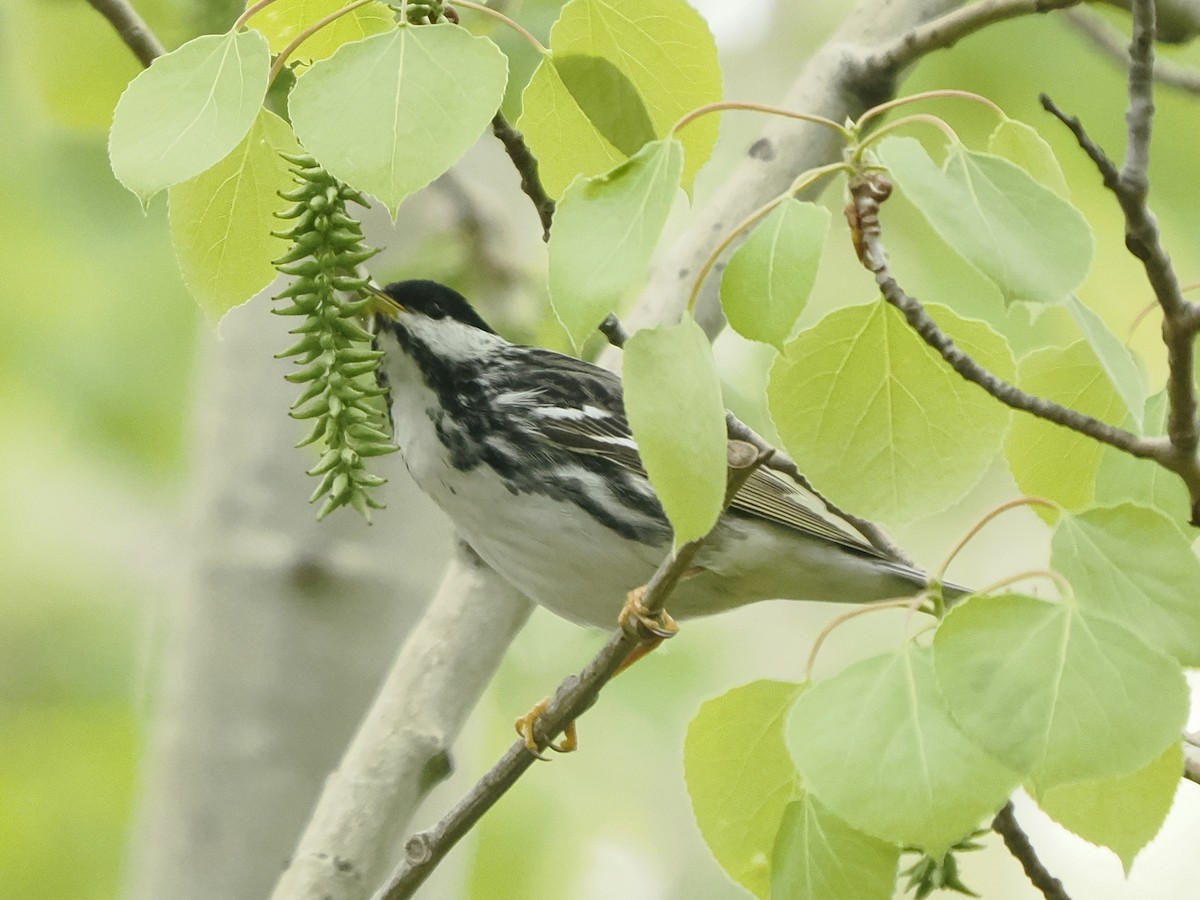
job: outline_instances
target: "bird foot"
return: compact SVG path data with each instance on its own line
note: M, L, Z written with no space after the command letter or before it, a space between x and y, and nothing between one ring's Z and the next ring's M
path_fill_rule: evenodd
M634 589L628 593L625 604L617 622L626 634L642 641L654 641L655 645L677 634L679 630L678 624L666 611L661 609L653 613L649 612L641 602L646 587L642 586Z
M529 712L515 720L515 726L517 733L522 737L527 750L540 760L549 759L541 753L537 740L534 734L534 725L547 708L550 698L545 698L536 704ZM548 748L560 753L569 753L577 749L578 745L577 733L575 723L572 721L565 726L562 740L557 743L552 741L547 744Z

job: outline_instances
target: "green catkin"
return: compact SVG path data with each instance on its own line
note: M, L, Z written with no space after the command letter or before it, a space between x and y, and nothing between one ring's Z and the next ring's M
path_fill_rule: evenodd
M301 323L289 332L300 339L276 358L294 358L301 369L284 377L291 383L307 385L290 410L292 418L314 420L308 435L296 446L323 445L320 460L307 474L322 479L310 502L326 497L317 518L343 505L356 509L369 521L371 508L381 508L368 492L386 481L366 471L364 459L396 451L389 440L387 420L377 400L381 392L375 385L374 373L382 354L370 348L371 336L359 321L368 304L363 294L366 284L356 267L378 251L365 246L360 225L347 211L348 201L367 207L366 198L325 171L310 155L283 155L291 165L299 187L280 195L293 205L276 216L291 221L291 228L274 234L292 242L289 250L273 263L280 272L296 279L276 296L275 301L289 301L274 310L277 314L304 317Z

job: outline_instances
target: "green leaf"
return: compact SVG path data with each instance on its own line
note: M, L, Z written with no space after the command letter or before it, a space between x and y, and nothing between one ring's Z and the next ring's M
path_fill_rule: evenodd
M639 330L625 344L623 362L625 411L651 483L675 532L676 547L705 535L715 523L723 505L727 473L726 428L720 386L707 336L689 315L678 325Z
M1138 430L1143 429L1143 416L1147 395L1145 380L1129 348L1116 337L1099 316L1074 295L1070 295L1065 302L1066 307L1095 354L1102 367L1123 401Z
M703 18L685 0L573 0L565 5L549 36L553 57L542 61L522 95L522 112L518 124L538 160L541 179L550 196L561 197L575 175L599 175L638 149L645 140L667 137L670 127L690 110L721 99L721 76L715 44ZM681 183L689 192L697 170L708 160L717 136L716 116L705 116L679 133L687 155ZM606 66L579 62L580 58L605 61L623 77L618 80ZM617 89L617 95L604 95L608 87Z
M1077 782L1058 786L1045 791L1035 797L1042 810L1061 825L1091 843L1109 848L1120 858L1127 876L1138 853L1159 831L1173 803L1183 768L1182 751L1176 738L1164 753L1144 768L1132 774L1103 780Z
M1131 501L1158 509L1170 517L1185 520L1190 516L1190 501L1186 487L1178 476L1151 460L1140 459L1106 445L1102 450L1095 480L1095 503L1110 505L1125 501ZM1165 391L1161 391L1146 400L1143 431L1150 435L1161 435L1165 432L1168 404Z
M745 337L774 345L781 351L812 291L830 219L829 211L812 203L787 198L759 223L729 260L721 280L721 302L730 325Z
M1079 509L1091 503L1102 446L1092 438L1024 413L1016 415L1005 443L1005 453L1014 478L1024 495L1050 498L1069 509ZM1119 424L1126 408L1087 343L1079 340L1066 348L1050 347L1030 353L1018 365L1016 383L1026 392L1049 400L1111 424Z
M969 740L951 719L940 696L928 650L906 642L893 653L862 660L804 692L797 701L786 736L806 789L852 827L891 843L917 847L938 856L1001 807L1017 783L1019 777Z
M401 201L449 169L479 137L499 107L507 77L506 58L488 38L473 36L463 28L446 23L420 27L406 26L343 46L327 59L316 62L294 87L289 104L293 126L303 146L330 172L353 187L376 196L395 215Z
M339 17L305 39L290 59L307 63L328 57L343 44L396 29L395 12L384 2L372 2ZM246 24L266 36L272 55L279 53L302 32L322 19L347 5L343 0L276 0L252 16ZM252 6L255 0L247 0L246 7Z
M775 900L847 900L892 900L900 848L855 830L823 806L807 793L803 798L787 805L772 854L771 873L771 897Z
M270 58L266 40L255 31L197 37L156 60L130 83L117 104L109 139L110 160L117 179L145 203L158 191L195 176L227 156L242 140L254 122L266 92Z
M626 292L642 280L678 189L683 152L679 143L671 140L648 143L638 154L606 174L572 182L556 211L549 244L549 288L554 310L575 347L579 347L609 313L616 310Z
M294 187L287 164L279 152L296 153L301 150L286 122L264 108L247 135L228 157L198 176L169 189L170 228L184 282L213 323L270 283L277 273L271 261L284 250L287 244L269 233L280 226L274 214L282 205L277 193Z
M955 608L942 622L933 639L938 684L954 718L967 734L1042 790L1064 783L1130 774L1149 763L1182 728L1188 708L1187 687L1178 664L1118 624L1069 601L1050 603L1016 593L999 596L978 596Z
M1087 510L1077 515L1064 515L1057 523L1052 541L1051 565L1070 580L1083 608L1111 617L1155 647L1170 654L1185 666L1200 667L1200 561L1191 547L1191 541L1176 524L1159 511L1131 504Z
M1093 253L1092 233L1082 214L1069 203L1033 179L1024 169L998 156L970 151L959 145L948 146L945 164L939 169L915 138L890 137L880 143L879 154L899 187L925 217L943 241L997 285L1008 304L1017 300L1056 304L1080 285L1088 273Z
M768 859L786 806L799 794L799 778L783 739L784 721L803 685L762 680L740 686L704 703L688 727L684 748L685 776L696 822L711 852L731 878L764 900L767 896L771 871Z
M990 153L1005 158L1019 166L1027 172L1037 181L1065 200L1070 200L1070 192L1064 175L1051 147L1034 128L1023 122L1005 117L989 137L988 148Z
M891 522L908 521L938 512L962 498L980 478L999 449L1010 420L1009 410L952 371L909 327L899 312L883 301L836 310L788 343L772 369L768 395L772 416L786 448L820 489L844 506ZM1009 378L1014 365L1005 341L983 322L962 319L945 308L930 306L929 312L966 352L1002 378Z

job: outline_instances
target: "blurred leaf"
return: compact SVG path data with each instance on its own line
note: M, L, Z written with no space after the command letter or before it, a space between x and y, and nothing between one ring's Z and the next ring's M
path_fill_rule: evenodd
M1111 849L1121 860L1127 877L1137 855L1159 831L1173 803L1183 768L1182 752L1178 739L1174 739L1164 753L1144 768L1132 774L1103 780L1084 781L1061 785L1042 792L1035 799L1043 811L1061 825L1089 842Z
M310 63L315 60L327 58L343 44L396 29L395 12L384 2L373 2L341 16L308 37L297 49L291 59ZM302 32L322 19L347 5L343 0L276 0L252 16L247 22L248 27L255 29L267 38L272 55L278 54ZM250 7L256 0L246 0L246 8Z
M988 148L990 153L1004 158L1023 168L1034 180L1050 189L1061 198L1069 201L1070 193L1064 174L1051 147L1033 127L1021 121L1005 117L989 137Z
M770 897L776 900L799 898L806 900L890 900L894 894L899 847L879 840L854 829L824 807L811 795L805 794L802 799L790 803L786 808L772 855Z
M1018 413L1005 442L1005 453L1014 478L1023 494L1051 499L1070 509L1079 509L1091 502L1103 445L1084 435L1025 413ZM1036 351L1023 358L1017 368L1017 385L1027 393L1044 398L1111 424L1120 423L1125 407L1087 342L1078 341L1066 348L1051 347Z
M1019 300L1055 304L1080 285L1090 269L1093 247L1091 230L1080 212L1050 189L1033 180L1025 170L1001 157L970 151L958 144L949 146L944 167L938 168L916 139L890 136L879 144L879 155L902 191L913 202L945 242L998 285L1008 303Z
M255 31L198 37L156 60L130 83L117 104L110 134L109 152L115 177L145 203L160 190L195 176L227 156L242 140L256 118L266 92L270 57L266 40Z
M277 273L270 260L281 255L288 245L269 233L281 227L274 215L284 204L277 194L295 187L287 164L279 152L297 153L301 150L286 122L263 108L245 139L228 157L200 175L169 190L171 231L184 281L211 321L218 322L227 311L244 302L272 282Z
M905 641L895 652L858 661L833 677L817 683L798 698L786 735L806 789L851 827L891 843L916 847L938 856L1001 807L1020 778L968 739L952 720L940 696L928 650Z
M715 44L703 18L685 0L573 0L565 5L550 33L550 48L554 55L540 63L523 95L519 124L539 162L539 173L549 195L560 197L576 175L598 175L638 149L644 140L667 137L670 127L690 110L721 99L721 76ZM717 117L707 116L688 126L678 137L687 153L681 183L689 192L697 170L708 160L717 137ZM604 60L623 76L619 82L595 63L583 64L569 60L583 58ZM602 93L606 82L619 92L613 96ZM652 130L647 135L643 109Z
M1099 316L1074 295L1070 295L1064 303L1085 338L1088 342L1112 384L1122 399L1139 432L1144 426L1143 412L1147 397L1145 380L1129 348L1116 337Z
M649 143L633 157L606 174L572 182L557 209L549 243L549 287L554 310L576 349L592 334L607 314L616 310L626 291L643 279L678 188L683 155L680 143L671 140Z
M745 337L771 344L781 351L812 291L830 220L828 209L789 197L758 223L742 245L731 256L722 276L720 289L722 306L731 326Z
M447 23L422 27L406 26L343 46L327 59L316 62L294 87L289 106L292 122L301 144L331 173L353 187L376 196L395 215L402 200L450 168L480 136L499 107L507 76L505 57L489 39L473 36L463 28Z
M1042 790L1064 783L1130 774L1154 760L1167 742L1177 737L1187 715L1188 689L1177 663L1110 619L1090 613L1073 601L1050 603L1017 593L998 596L978 596L955 608L938 627L933 643L938 685L956 722L975 740Z
M706 534L715 523L723 505L727 474L726 427L719 382L707 336L689 315L678 325L638 330L624 347L623 368L625 411L650 481L675 532L676 547Z
M688 727L684 750L685 777L697 824L709 848L730 877L760 898L766 900L771 876L770 856L785 808L799 793L799 777L783 739L784 721L803 685L761 679L741 686L705 702Z
M998 451L1011 418L1008 409L956 374L907 324L898 311L881 301L837 310L790 341L772 369L768 393L772 416L786 447L818 487L846 507L893 522L909 521L935 513L958 501L979 480ZM1010 378L1014 365L1005 341L983 322L962 319L947 309L931 306L929 312L966 352L1001 378Z
M1095 503L1100 504L1114 504L1124 501L1131 501L1158 509L1173 519L1185 522L1190 514L1190 503L1187 488L1178 476L1152 460L1140 459L1106 444L1101 451L1095 482ZM1161 391L1147 399L1143 420L1145 434L1158 436L1165 433L1168 404L1165 391ZM1131 416L1127 425L1133 426Z
M1128 503L1117 507L1090 509L1076 515L1064 515L1058 520L1052 540L1051 565L1069 579L1083 608L1107 615L1144 639L1151 646L1171 654L1185 666L1200 667L1200 561L1192 549L1190 540L1174 522L1158 511Z

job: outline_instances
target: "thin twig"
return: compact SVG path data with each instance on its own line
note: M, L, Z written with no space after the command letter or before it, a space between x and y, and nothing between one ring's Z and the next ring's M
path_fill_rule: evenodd
M164 47L132 6L125 0L88 0L91 6L107 19L120 37L142 64L146 68L158 57L166 52Z
M915 568L915 564L900 546L893 541L881 527L870 521L842 510L818 492L800 470L796 462L782 450L774 447L764 438L739 419L731 411L726 410L727 436L732 440L739 440L749 444L768 457L763 466L790 478L821 501L829 511L854 527L871 546L889 558ZM610 313L598 328L614 347L622 348L629 337L629 333L615 314Z
M1200 734L1185 732L1183 746L1184 770L1183 774L1184 778L1200 785Z
M1188 489L1192 504L1191 523L1200 526L1200 460L1196 459L1200 441L1195 380L1195 340L1200 327L1200 306L1183 297L1181 286L1170 259L1161 242L1157 220L1147 206L1149 149L1154 111L1152 94L1154 65L1153 42L1155 25L1153 0L1136 0L1133 5L1133 37L1129 50L1129 103L1127 111L1127 144L1125 160L1120 170L1086 133L1078 119L1063 112L1046 96L1041 97L1043 107L1066 125L1101 174L1104 184L1117 199L1125 218L1125 240L1127 249L1142 262L1148 280L1163 312L1162 335L1167 350L1168 446L1152 458L1181 477Z
M448 852L539 758L519 738L459 802L433 828L413 835L405 845L405 857L384 887L375 896L375 900L407 900L426 879ZM599 652L578 675L567 676L533 724L533 735L540 753L573 722L595 703L603 687L613 678L636 649L652 639L632 628L618 628ZM704 542L704 537L687 543L666 557L642 590L641 605L646 615L653 616L660 612ZM729 477L725 505L766 456L731 442Z
M992 829L1001 836L1010 853L1019 861L1028 879L1042 894L1046 900L1071 900L1061 882L1047 870L1037 855L1029 839L1016 820L1013 805L1009 800L992 821Z
M1066 15L1069 22L1098 49L1123 67L1128 67L1130 59L1125 38L1121 33L1096 13L1082 8L1068 11ZM1158 61L1155 66L1154 80L1164 86L1200 95L1200 70L1169 61Z
M1088 436L1138 457L1163 461L1170 453L1166 441L1142 437L1051 401L1028 394L985 369L955 344L931 318L917 299L907 294L893 276L887 262L887 254L882 242L877 213L880 196L873 192L870 178L860 178L851 182L850 188L856 216L868 226L855 230L861 242L861 262L873 273L885 300L899 310L916 333L962 377L978 386L1004 404Z
M933 51L951 47L960 40L994 23L1035 13L1043 13L1075 5L1082 0L981 0L970 5L962 7L912 29L891 43L883 46L874 54L869 65L879 71L898 72Z
M538 175L538 162L524 140L522 133L513 128L501 112L497 112L491 123L494 135L501 141L509 157L521 178L521 189L532 201L537 212L543 228L543 240L548 241L556 203L547 193Z

